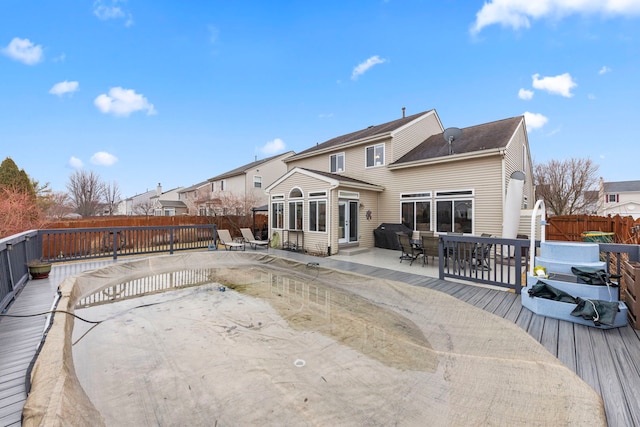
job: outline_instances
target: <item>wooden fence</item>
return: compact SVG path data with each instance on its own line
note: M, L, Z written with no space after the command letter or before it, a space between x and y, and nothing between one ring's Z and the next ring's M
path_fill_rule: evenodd
M260 213L256 213L255 217L251 215L235 216L231 215L227 216L113 216L85 218L51 222L42 227L44 229L61 229L86 228L127 227L162 226L199 225L215 224L218 229L228 229L233 237L241 237L240 228L253 228L255 223L255 228L254 232L262 229L263 225L267 225L267 215Z
M614 243L631 244L640 244L640 219L635 220L630 216L623 217L618 215L605 217L585 215L568 215L564 216L554 216L547 219L546 236L546 240L575 241L583 241L582 233L590 231L596 231L610 233L614 233Z

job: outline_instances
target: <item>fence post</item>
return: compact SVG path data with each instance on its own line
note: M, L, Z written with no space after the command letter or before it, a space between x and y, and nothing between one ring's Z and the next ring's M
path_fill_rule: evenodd
M169 229L170 237L170 248L169 253L172 254L173 254L174 250L174 228L172 225Z
M117 260L118 241L117 237L117 233L118 233L117 229L113 229L110 233L112 237L113 258L115 260Z

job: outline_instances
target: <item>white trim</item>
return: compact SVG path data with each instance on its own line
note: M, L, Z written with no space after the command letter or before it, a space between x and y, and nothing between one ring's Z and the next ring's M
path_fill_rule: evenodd
M346 167L346 155L344 151L336 153L330 154L329 159L329 172L332 173L342 173L345 171ZM336 169L335 171L331 169L332 159L334 156L336 159ZM338 158L342 157L342 168L338 168Z
M365 169L368 169L377 167L381 167L386 165L386 145L383 141L382 143L376 143L378 144L369 145L365 147ZM368 166L368 149L373 149L373 154L374 164ZM382 147L382 161L375 161L376 157L376 151L378 147Z

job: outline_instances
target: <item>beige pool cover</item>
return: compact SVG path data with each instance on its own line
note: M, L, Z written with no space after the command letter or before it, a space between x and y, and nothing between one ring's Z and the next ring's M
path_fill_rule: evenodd
M434 290L329 269L304 264L256 253L206 252L158 257L118 264L71 278L62 283L58 310L73 311L78 304L75 314L99 324L87 323L58 312L32 374L32 389L24 410L24 425L197 426L325 426L590 425L607 425L600 396L531 337L514 324Z

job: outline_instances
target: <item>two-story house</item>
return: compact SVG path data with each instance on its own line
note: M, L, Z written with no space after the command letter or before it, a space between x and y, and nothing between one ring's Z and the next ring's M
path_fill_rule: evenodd
M293 150L249 163L208 179L209 185L209 197L200 204L206 205L207 211L212 210L217 214L247 214L252 208L268 204L268 198L264 191L266 187L287 171L287 165L283 162L294 154Z
M534 197L533 174L524 117L520 116L465 128L453 139L445 140L443 125L434 109L333 138L287 158L288 171L265 190L269 195L270 234L281 243L295 241L297 249L301 245L309 252L332 254L347 246L374 247L373 231L380 223L403 223L413 230L433 230L437 233L458 232L474 234L488 233L497 236L501 236L506 215L504 209L508 185L512 173L520 171L525 175L521 209L527 209Z
M156 190L156 194L150 198L150 202L152 203L154 216L170 216L183 215L188 213L187 205L182 201L180 199L181 192L184 187L178 187L164 192L160 183L159 183Z
M632 216L634 220L640 218L640 181L628 181L606 182L601 178L599 183L598 206L598 215L603 216L613 216L617 215L624 216Z
M180 200L186 204L189 215L206 216L213 215L213 210L211 200L211 190L212 184L208 181L203 181L181 190L180 193Z
M154 213L152 197L157 196L157 190L149 190L143 193L138 194L121 201L118 205L117 215L153 215Z

